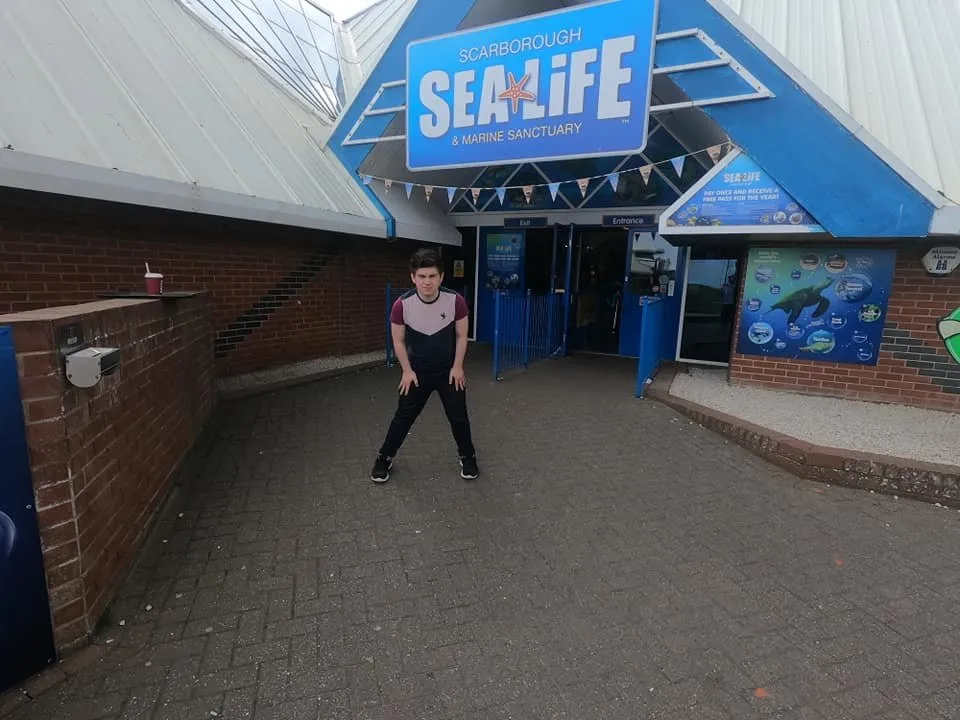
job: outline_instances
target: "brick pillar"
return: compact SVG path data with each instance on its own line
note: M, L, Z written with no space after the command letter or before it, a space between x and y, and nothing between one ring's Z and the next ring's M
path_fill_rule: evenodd
M57 648L62 651L85 641L113 597L133 561L146 532L169 491L177 469L201 431L213 407L215 383L212 332L204 295L175 302L114 300L0 316L0 325L12 326L48 588ZM65 378L59 354L57 329L68 324L78 324L89 345L121 348L121 366L90 389L75 388Z

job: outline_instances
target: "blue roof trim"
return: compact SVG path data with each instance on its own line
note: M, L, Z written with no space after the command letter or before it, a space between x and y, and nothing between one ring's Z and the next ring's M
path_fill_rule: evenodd
M823 225L834 237L926 237L934 214L934 206L824 108L798 87L777 65L704 0L661 0L659 32L669 32L698 27L709 35L774 93L774 98L703 108L730 137ZM695 72L672 75L674 82L692 98L717 97L716 78L711 73Z
M396 220L371 189L363 184L358 171L373 145L342 146L342 142L382 83L406 79L406 49L409 42L455 31L474 5L474 0L418 0L414 8L406 19L375 68L342 116L328 142L336 155L379 209L387 222L389 237L396 237ZM358 137L377 136L394 116L376 116L366 121Z

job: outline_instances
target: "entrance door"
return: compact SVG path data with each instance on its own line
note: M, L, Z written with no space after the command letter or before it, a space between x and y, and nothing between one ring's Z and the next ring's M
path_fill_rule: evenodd
M738 270L741 254L740 250L728 248L688 248L684 285L684 292L677 360L712 365L728 365L730 357L739 277Z
M626 232L622 229L578 229L574 237L571 286L572 290L569 336L571 350L604 354L618 354L620 347L620 332L623 315L623 281L627 258Z

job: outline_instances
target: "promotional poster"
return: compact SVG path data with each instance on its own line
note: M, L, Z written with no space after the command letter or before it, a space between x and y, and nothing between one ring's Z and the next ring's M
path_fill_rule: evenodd
M896 251L887 249L771 248L755 248L750 250L746 272L737 349L740 354L867 365L877 364L896 258Z
M501 290L515 290L523 287L524 232L507 232L505 233L490 233L486 238L487 269L485 284L488 289Z
M737 152L717 166L717 172L687 201L667 218L666 225L672 227L711 228L715 231L743 232L750 228L763 228L762 232L823 232L823 229L795 199L781 187L747 155Z

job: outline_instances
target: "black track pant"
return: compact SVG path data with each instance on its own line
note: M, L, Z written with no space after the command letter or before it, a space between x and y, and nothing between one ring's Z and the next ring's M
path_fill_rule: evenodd
M411 385L408 394L399 396L398 406L380 451L381 455L388 458L395 457L413 424L419 416L433 392L437 391L440 397L456 443L460 457L473 457L475 453L467 410L465 390L459 390L449 382L449 373L433 373L417 372L419 386Z

